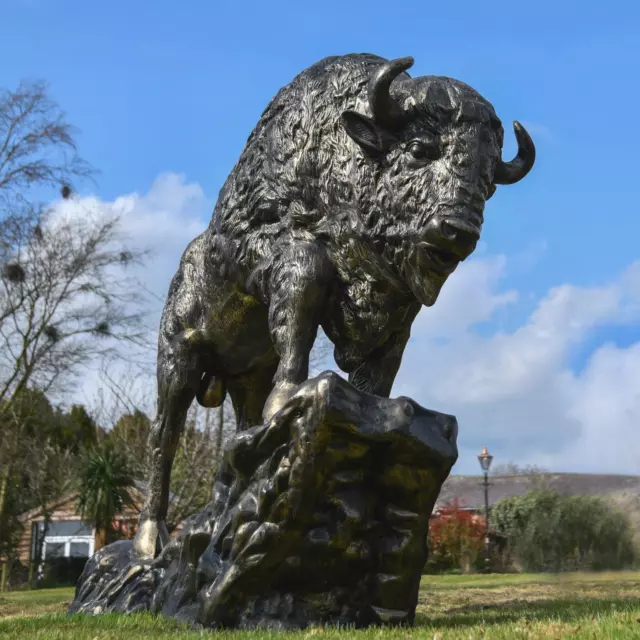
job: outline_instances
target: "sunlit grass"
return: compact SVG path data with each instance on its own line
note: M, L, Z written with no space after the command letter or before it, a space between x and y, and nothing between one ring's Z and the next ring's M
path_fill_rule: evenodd
M446 576L425 576L422 582L415 627L408 629L374 629L362 630L313 628L294 633L256 632L216 632L211 638L254 640L285 637L294 640L320 635L324 640L381 638L388 640L415 638L421 640L461 640L493 638L497 640L583 638L622 640L640 637L640 572L550 575L540 574ZM177 640L207 637L208 632L194 631L173 621L145 614L123 616L114 614L99 617L67 616L64 611L73 594L72 588L0 594L0 637L10 639L26 638L95 640L122 638L173 638Z

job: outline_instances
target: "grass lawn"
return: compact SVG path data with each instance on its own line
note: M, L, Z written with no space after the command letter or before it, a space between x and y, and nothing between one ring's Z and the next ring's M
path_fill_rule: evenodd
M216 632L211 638L257 640L280 637L295 640L319 635L324 640L355 638L362 640L370 638L396 639L453 640L488 638L511 640L526 638L560 639L565 638L611 640L640 639L640 572L621 573L546 575L519 575L425 576L422 583L415 627L406 629L372 629L360 631L312 628L301 632L282 634L262 632ZM65 608L73 596L72 588L0 594L0 637L6 639L40 638L44 640L74 639L83 640L126 638L172 638L176 640L209 637L209 633L192 631L177 623L148 615L86 617L65 615Z

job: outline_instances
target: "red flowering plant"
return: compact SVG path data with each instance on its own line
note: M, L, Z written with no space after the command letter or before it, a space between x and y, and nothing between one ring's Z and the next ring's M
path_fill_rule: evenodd
M429 557L426 570L433 571L461 570L465 572L471 571L478 563L485 545L485 530L486 526L484 518L465 508L458 499L454 500L439 508L432 515L428 540L429 548Z

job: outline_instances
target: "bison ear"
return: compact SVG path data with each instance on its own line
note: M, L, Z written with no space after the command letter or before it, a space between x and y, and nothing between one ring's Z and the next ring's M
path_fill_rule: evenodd
M383 152L384 148L381 136L379 130L373 121L369 118L353 111L344 111L341 116L343 125L348 135L363 149L373 154L379 154Z

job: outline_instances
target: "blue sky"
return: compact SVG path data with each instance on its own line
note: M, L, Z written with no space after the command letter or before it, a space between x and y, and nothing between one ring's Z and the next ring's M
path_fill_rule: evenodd
M389 57L411 54L417 59L412 73L450 75L470 83L492 101L507 127L514 118L531 124L540 157L530 179L514 188L501 190L489 207L484 239L489 248L523 253L536 241L548 242L544 267L526 275L529 287L538 292L565 278L581 284L616 273L637 251L638 214L631 197L636 176L636 115L640 86L635 80L640 66L640 11L629 2L544 2L540 3L474 2L442 3L404 2L401 15L391 15L388 2L192 2L185 4L172 1L91 3L59 0L5 0L3 11L4 33L0 45L0 85L12 87L23 77L42 77L50 81L53 93L82 132L81 151L101 172L98 191L104 198L147 188L161 171L173 170L197 182L213 198L236 159L252 127L272 95L304 67L327 55L367 50ZM514 151L514 138L507 134L505 155Z
M482 2L432 3L411 0L401 3L327 0L323 2L170 2L166 0L93 3L70 0L6 0L2 4L3 37L0 41L0 87L14 88L21 78L44 78L50 82L53 95L81 131L80 153L101 171L96 186L85 188L105 203L127 194L148 194L159 176L168 172L182 176L184 184L199 185L201 204L187 212L196 226L205 224L217 193L268 100L299 71L326 55L367 51L388 57L415 56L413 75L432 74L449 75L471 84L493 103L507 130L504 156L516 151L509 123L516 118L528 126L538 148L538 162L528 178L514 187L501 187L487 207L483 241L474 259L478 269L487 264L495 270L486 279L489 300L513 290L516 300L494 304L486 316L475 318L462 298L456 313L466 317L465 338L491 341L514 333L531 320L554 287L569 286L578 291L615 286L622 274L640 255L640 214L638 203L638 171L640 82L640 8L632 2ZM567 376L581 376L599 350L608 344L628 351L640 340L640 322L623 310L624 319L607 317L564 347L558 371ZM499 431L492 441L504 457L523 462L527 455ZM480 419L470 429L461 446L471 450L480 444L489 427ZM558 467L565 458L548 457L547 442L532 459ZM168 270L157 286L164 291L180 254L167 253ZM616 455L601 465L596 458L584 468L617 471ZM430 399L432 392L407 378L403 385ZM416 349L430 346L420 329L412 341ZM632 472L635 462L626 461L620 468ZM482 412L469 409L469 423ZM445 405L432 408L455 412Z

